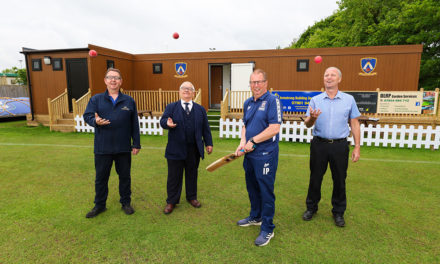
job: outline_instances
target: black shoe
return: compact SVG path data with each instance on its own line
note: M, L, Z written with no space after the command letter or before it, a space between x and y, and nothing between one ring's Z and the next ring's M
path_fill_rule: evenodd
M95 217L101 213L107 210L106 209L105 207L103 208L94 207L91 211L86 214L86 218L91 218Z
M128 215L130 215L134 213L135 211L130 204L127 204L122 206L122 210Z
M310 221L316 213L316 211L314 211L306 210L303 215L302 217L304 221Z
M345 225L345 221L343 216L341 215L334 215L334 217L335 225L339 227L344 227Z

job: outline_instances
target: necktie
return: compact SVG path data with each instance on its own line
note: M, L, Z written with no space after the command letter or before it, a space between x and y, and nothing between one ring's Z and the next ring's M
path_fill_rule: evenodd
M184 103L185 105L185 111L188 116L190 114L189 105L188 107L189 103Z

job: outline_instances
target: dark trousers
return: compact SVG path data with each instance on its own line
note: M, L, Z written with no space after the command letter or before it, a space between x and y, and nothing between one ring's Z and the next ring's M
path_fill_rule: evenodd
M250 213L250 217L257 218L261 218L262 220L261 230L269 233L273 231L275 227L273 221L275 210L275 200L274 187L275 179L278 163L278 150L277 150L263 157L265 159L257 159L245 157L243 163L243 167L245 171L245 179L251 207Z
M120 203L123 205L130 204L131 200L131 178L130 174L131 164L131 152L126 153L110 154L95 154L95 168L96 172L95 187L95 191L96 193L94 202L96 207L103 208L106 206L106 202L108 194L108 183L113 162L115 162L115 167L116 171L119 176L119 185Z
M329 163L333 181L332 206L333 206L332 213L343 215L346 209L346 184L345 182L347 175L349 148L347 140L330 143L321 141L315 137L311 142L310 151L310 170L311 172L308 193L306 201L307 209L311 211L318 211L318 204L321 198L321 186L323 178Z
M183 171L185 171L185 180L186 200L193 200L197 199L197 186L198 168L200 161L200 155L196 145L192 144L187 146L188 151L187 156L185 160L175 160L167 159L168 168L167 191L168 196L166 200L168 204L179 204L182 189L183 177Z

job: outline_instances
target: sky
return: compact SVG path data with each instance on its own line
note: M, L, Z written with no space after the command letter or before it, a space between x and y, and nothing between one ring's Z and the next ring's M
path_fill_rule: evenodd
M120 1L108 0L23 0L19 1L7 0L0 0L2 25L0 33L0 71L6 68L25 66L24 57L20 52L23 47L37 49L55 49L86 48L88 44L92 44L134 54L208 51L213 49L217 51L240 50L255 50L274 49L278 46L283 48L289 46L293 39L298 37L310 26L334 13L338 8L336 0L310 0L306 1L286 0L222 0L218 1L206 0L188 0L184 1L166 0L124 0ZM177 31L181 37L175 41L172 36Z

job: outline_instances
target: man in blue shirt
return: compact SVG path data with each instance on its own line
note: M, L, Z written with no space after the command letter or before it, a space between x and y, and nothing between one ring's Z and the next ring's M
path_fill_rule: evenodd
M243 165L245 172L246 185L249 196L251 208L249 217L236 222L240 226L261 225L260 233L254 243L258 246L266 246L274 235L273 231L275 227L273 220L275 209L274 183L278 162L279 146L278 148L280 126L282 121L282 113L279 99L267 91L268 86L266 73L260 69L256 69L250 76L250 85L253 95L244 102L243 125L240 143L236 150L235 155L238 156L245 155Z
M323 178L329 163L332 174L333 184L332 205L333 207L332 212L336 226L342 227L345 226L345 221L343 216L346 209L346 185L345 181L347 176L349 149L347 138L350 134L349 123L355 144L351 157L353 162L358 161L360 156L360 128L358 120L360 113L353 97L338 90L338 85L341 81L342 75L341 71L335 67L330 67L325 71L324 80L325 92L312 98L307 113L305 123L307 127L312 127L314 124L313 137L310 148L310 168L311 172L308 193L306 201L307 209L303 215L303 220L307 221L311 220L318 209L318 204L321 198L321 186Z
M107 89L104 93L97 94L91 98L83 115L85 122L95 128L94 148L96 177L95 182L95 206L86 216L86 218L92 218L106 210L106 202L108 194L108 182L113 162L114 160L116 171L119 176L119 184L120 202L122 205L122 210L127 214L133 214L134 210L131 205L131 177L130 173L131 167L131 154L137 155L140 149L140 136L138 116L135 102L133 98L120 92L120 88L122 84L122 77L119 69L109 68L107 71L104 79Z

